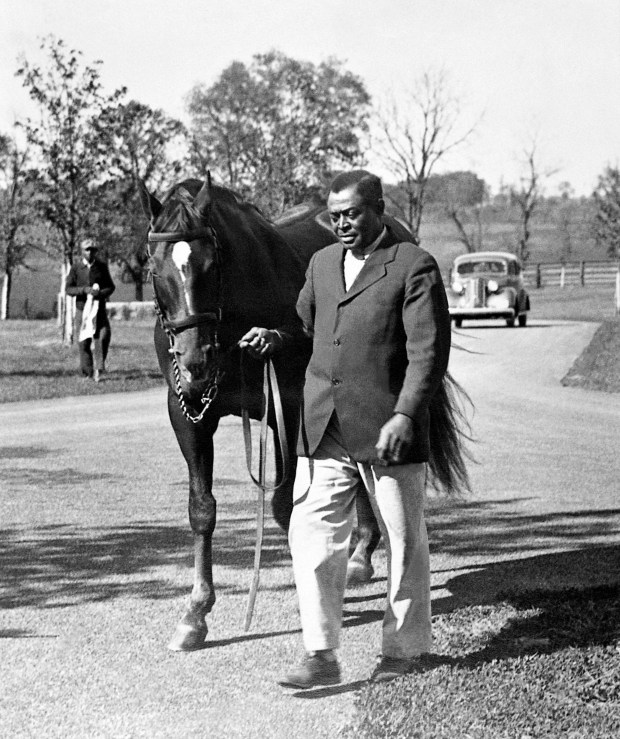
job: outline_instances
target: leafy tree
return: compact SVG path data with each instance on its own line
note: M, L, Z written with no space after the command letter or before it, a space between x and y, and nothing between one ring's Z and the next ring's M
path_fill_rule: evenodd
M36 213L33 207L34 185L28 170L28 150L18 144L14 137L0 135L0 264L2 275L2 288L0 302L0 320L8 320L13 275L21 268L27 267L27 259L35 246L31 227L36 223Z
M488 196L488 189L485 182L472 172L463 172L459 171L440 175L431 175L428 181L427 192L427 200L430 205L440 206L445 212L456 227L459 240L468 252L473 252L481 250L483 245L483 233L482 210L483 204Z
M66 47L64 41L48 35L41 43L41 49L47 56L46 64L42 66L22 58L16 74L20 77L30 96L38 106L40 115L39 120L28 119L23 125L37 160L39 176L45 197L43 214L60 236L63 263L61 293L64 289L64 279L75 253L81 235L87 231L93 215L91 190L103 177L107 167L106 148L102 141L102 123L105 119L104 111L119 99L125 90L118 90L110 96L104 95L100 81L99 62L83 66L80 52ZM64 323L63 339L68 342L72 337L71 321L68 315Z
M487 199L488 191L487 184L472 171L456 171L443 174L433 174L428 179L426 197L428 205L438 205L443 208L450 206L456 206L463 208L479 206Z
M142 300L147 255L144 246L146 229L137 189L137 182L140 177L154 191L166 188L178 178L187 157L186 150L185 130L182 123L168 116L163 112L133 100L108 109L105 113L102 126L106 133L103 140L109 151L108 162L108 179L97 188L96 203L97 220L92 227L93 234L105 247L108 258L120 265L122 279L134 283L136 300Z
M288 207L299 203L324 186L325 177L335 170L361 164L360 142L367 129L370 99L362 81L344 68L339 60L331 58L318 65L296 60L276 51L254 56L250 66L234 61L210 88L200 84L190 91L187 102L190 119L192 163L204 177L208 168L225 184L250 198L270 216L275 217Z
M594 195L595 209L594 228L597 242L605 248L609 257L620 259L620 168L608 166L600 176Z
M376 150L383 163L397 180L405 199L393 201L393 205L413 233L418 235L427 198L429 181L438 162L470 136L475 127L462 126L459 100L450 92L445 71L426 71L413 84L411 88L397 97L391 92L376 111L377 136Z

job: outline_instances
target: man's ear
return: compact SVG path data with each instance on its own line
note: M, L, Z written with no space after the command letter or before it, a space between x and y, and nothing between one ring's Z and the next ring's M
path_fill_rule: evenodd
M385 202L383 198L379 198L377 202L377 209L380 216L384 215L385 209Z

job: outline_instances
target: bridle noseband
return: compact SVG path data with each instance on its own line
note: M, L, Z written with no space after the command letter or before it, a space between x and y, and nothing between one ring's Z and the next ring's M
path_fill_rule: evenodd
M180 408L186 419L194 423L199 422L217 395L219 388L219 384L225 372L217 367L208 378L208 383L201 397L202 410L196 415L192 415L187 407L181 386L180 371L174 348L174 340L176 335L188 329L207 324L215 325L214 336L215 359L217 364L220 347L218 337L219 328L223 317L223 286L221 265L222 261L221 247L214 229L210 227L203 227L189 231L167 232L149 232L147 238L147 252L152 257L148 244L160 242L176 242L183 241L190 242L207 237L214 243L215 263L218 269L218 305L215 311L204 312L190 315L182 319L172 320L167 318L164 314L154 289L154 307L159 321L169 340L175 381L175 388Z

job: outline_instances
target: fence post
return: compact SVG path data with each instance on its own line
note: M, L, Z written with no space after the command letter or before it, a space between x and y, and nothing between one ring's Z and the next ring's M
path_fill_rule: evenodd
M619 263L616 274L615 295L615 315L620 315L620 263Z
M585 261L582 260L580 263L580 283L582 287L585 286Z
M539 262L536 267L536 287L540 289L542 281L541 272L541 266Z
M564 289L565 285L565 265L563 264L561 265L560 274L560 288Z

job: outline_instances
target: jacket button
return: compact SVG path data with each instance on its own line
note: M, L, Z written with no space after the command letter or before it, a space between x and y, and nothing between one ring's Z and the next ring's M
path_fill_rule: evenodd
M338 379L337 378L333 378L332 380L332 384L335 386L339 385L341 381Z
M340 346L340 341L339 339L335 339L333 342L334 346Z

